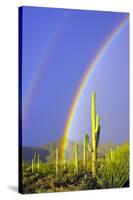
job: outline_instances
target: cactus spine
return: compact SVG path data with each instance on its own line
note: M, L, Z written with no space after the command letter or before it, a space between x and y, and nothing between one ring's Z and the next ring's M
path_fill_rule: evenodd
M78 173L78 144L76 142L74 147L75 159L75 175L79 174Z
M96 93L94 92L92 92L91 105L91 124L92 140L92 176L95 177L96 177L96 173L97 161L97 148L99 141L100 127L99 123L100 125L100 119L99 115L96 114Z
M56 148L56 176L60 175L59 174L59 158L58 145Z

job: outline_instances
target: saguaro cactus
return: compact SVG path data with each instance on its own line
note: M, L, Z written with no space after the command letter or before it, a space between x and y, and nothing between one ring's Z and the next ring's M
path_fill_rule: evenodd
M36 163L36 151L34 154L34 159L33 157L34 166Z
M56 176L60 175L59 174L59 156L58 145L56 148Z
M110 153L110 157L111 161L114 161L114 151L111 147Z
M38 154L37 165L37 169L39 173L40 165L40 154Z
M34 170L34 159L32 158L31 166L32 172L33 174Z
M76 142L74 147L75 159L75 173L77 176L78 172L78 144Z
M96 173L97 161L97 147L99 142L100 126L100 119L99 115L96 114L96 93L94 92L92 92L91 105L91 124L92 140L92 176L95 177L96 177Z
M87 134L85 135L84 136L83 150L83 160L84 170L86 173L87 169L88 155L88 144L89 138Z
M63 168L65 171L66 167L66 160L64 156L63 164Z
M107 164L109 162L114 162L115 156L115 151L111 148L109 152L108 152L106 156L106 160Z

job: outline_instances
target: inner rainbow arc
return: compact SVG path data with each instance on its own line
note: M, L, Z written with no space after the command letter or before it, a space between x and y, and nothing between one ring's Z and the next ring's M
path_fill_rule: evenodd
M64 158L64 157L68 141L68 137L70 132L71 127L75 114L76 110L78 106L79 101L81 97L85 87L87 83L89 78L93 71L95 67L101 59L106 51L113 41L118 35L122 30L128 22L128 16L126 16L126 17L116 28L110 35L104 43L100 50L92 61L91 64L89 64L81 82L77 91L70 109L66 123L65 130L64 128L63 138L61 146L62 150L61 149L62 154L61 156L63 160Z

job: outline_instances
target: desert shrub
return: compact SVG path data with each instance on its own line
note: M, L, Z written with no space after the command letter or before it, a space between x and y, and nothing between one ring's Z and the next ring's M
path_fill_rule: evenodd
M40 174L41 172L43 176L54 176L55 174L55 165L53 164L42 163L40 166L39 171Z
M28 161L24 161L23 163L22 161L22 170L25 171L30 168L30 163Z
M101 162L101 166L99 167L98 168L98 172L97 179L99 184L104 188L118 188L125 187L129 185L129 145L127 144L123 144L115 150L114 150L112 159L111 157L110 159L108 155L107 158Z
M27 163L23 163L23 189L24 193L31 193L54 192L61 191L82 190L93 189L106 188L110 188L127 187L129 184L129 144L123 144L117 148L113 149L113 154L114 155L110 156L110 152L105 156L97 157L97 177L95 178L92 177L91 168L91 157L88 161L87 170L85 173L83 165L83 159L79 160L79 173L77 174L74 173L75 166L73 161L67 161L65 165L60 166L59 175L58 178L55 173L56 169L55 164L49 163L41 163L38 171L36 164L35 169L32 173L31 164Z

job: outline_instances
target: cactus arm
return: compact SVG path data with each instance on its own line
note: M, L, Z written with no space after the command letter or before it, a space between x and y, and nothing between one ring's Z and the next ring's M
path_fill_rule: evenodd
M99 128L100 121L100 117L97 113L96 118L96 122L95 126L96 124L95 129L95 133L97 133Z
M90 144L88 144L88 151L91 152L92 150L90 146Z
M88 135L87 145L89 153L90 152L92 151L90 143L89 137Z
M98 147L99 143L100 135L100 124L97 132L96 135L96 147Z

